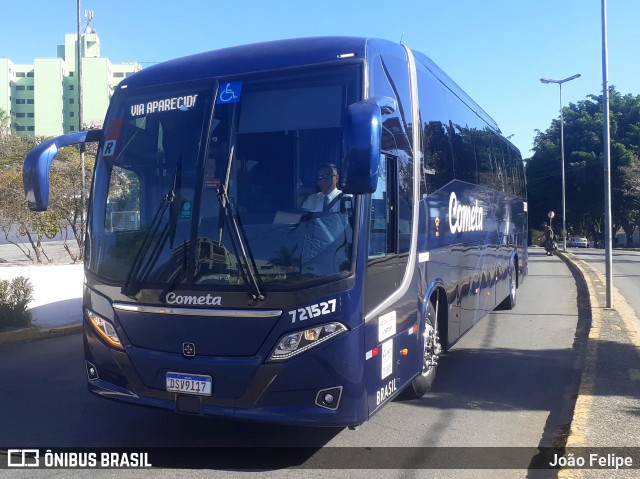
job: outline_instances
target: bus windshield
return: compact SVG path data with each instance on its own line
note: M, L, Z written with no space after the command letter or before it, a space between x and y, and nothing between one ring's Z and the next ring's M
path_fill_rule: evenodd
M332 279L348 273L353 267L356 198L339 194L329 212L307 211L303 206L307 198L318 191L318 169L326 164L341 164L343 116L346 106L361 99L360 67L354 64L275 75L265 74L216 82L180 84L151 89L121 89L113 98L104 127L104 142L98 155L88 233L87 262L88 270L104 279L122 284L133 295L143 287L166 289L177 287L202 288L220 287L240 290L289 288Z

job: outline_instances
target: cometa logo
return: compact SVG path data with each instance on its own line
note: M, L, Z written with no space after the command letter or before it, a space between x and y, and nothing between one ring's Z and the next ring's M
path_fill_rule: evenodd
M168 304L185 305L221 305L221 296L211 296L209 293L205 296L197 296L177 295L171 292L166 295L166 301Z
M465 205L459 202L455 193L453 191L450 196L449 205L449 214L448 214L450 230L453 234L460 232L475 231L479 231L483 230L483 224L484 212L482 207L478 205L478 201L476 200L474 205Z

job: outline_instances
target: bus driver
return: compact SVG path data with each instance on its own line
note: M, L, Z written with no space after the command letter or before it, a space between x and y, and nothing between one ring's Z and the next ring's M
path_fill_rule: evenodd
M312 212L338 212L340 207L339 202L331 203L341 192L337 187L339 176L337 172L337 167L333 164L325 164L320 166L317 177L319 192L312 194L304 201L302 208Z

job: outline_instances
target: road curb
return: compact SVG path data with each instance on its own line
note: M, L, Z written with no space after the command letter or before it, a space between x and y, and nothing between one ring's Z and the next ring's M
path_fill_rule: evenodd
M569 268L573 267L579 274L588 292L591 314L589 330L587 335L578 394L577 394L568 436L566 440L566 447L584 447L589 420L593 405L593 389L596 379L597 348L595 347L600 331L601 317L599 303L594 282L598 279L595 271L580 263L572 253L558 251L556 255L566 263ZM564 468L558 471L558 479L582 479L585 475L583 470L579 469L575 470Z
M68 335L78 333L82 331L82 322L72 324L63 326L40 328L34 326L17 330L11 331L0 332L0 345L4 345L38 340L53 337Z

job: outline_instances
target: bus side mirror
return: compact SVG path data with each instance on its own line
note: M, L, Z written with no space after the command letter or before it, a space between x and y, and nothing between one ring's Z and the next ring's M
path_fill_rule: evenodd
M348 106L345 121L345 162L343 174L344 180L342 188L345 193L356 194L366 194L375 192L377 186L379 162L381 149L382 125L382 114L392 113L396 108L396 101L389 97L374 97Z
M72 145L98 141L102 140L102 130L88 130L59 136L45 141L36 146L26 155L23 166L23 186L29 209L33 211L44 211L48 208L49 194L49 175L51 163L61 148Z

